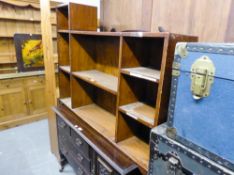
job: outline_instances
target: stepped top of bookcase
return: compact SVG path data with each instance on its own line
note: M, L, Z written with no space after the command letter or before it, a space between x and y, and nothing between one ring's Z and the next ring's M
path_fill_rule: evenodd
M113 36L134 37L138 37L140 38L145 37L162 38L169 38L170 35L174 35L183 36L183 35L171 33L169 32L105 32L91 31L87 31L69 30L58 30L59 33L68 33L80 35L100 36ZM194 37L195 39L195 36L189 36L193 38Z

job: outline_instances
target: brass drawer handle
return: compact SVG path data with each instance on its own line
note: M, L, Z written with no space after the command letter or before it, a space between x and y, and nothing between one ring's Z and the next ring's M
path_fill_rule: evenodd
M97 158L97 160L99 163L103 168L102 167L100 171L105 172L107 171L109 173L113 173L113 170L105 163L103 163L105 162L101 160L103 159Z
M76 145L80 146L84 143L80 140L82 139L76 138L75 141Z
M77 160L78 158L79 162L82 162L84 158L79 152L77 155Z
M58 122L58 126L61 128L65 128L66 124L63 122Z

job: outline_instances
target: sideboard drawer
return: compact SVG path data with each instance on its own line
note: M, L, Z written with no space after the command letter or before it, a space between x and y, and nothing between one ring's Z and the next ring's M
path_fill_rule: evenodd
M79 152L81 152L85 157L89 158L89 146L82 137L73 130L71 132L71 138L75 148L79 150Z
M58 134L61 135L69 136L70 134L70 128L61 118L57 116L57 120Z
M88 175L86 171L79 165L81 164L77 164L77 163L74 158L71 152L70 152L66 155L68 156L65 156L67 160L74 170L76 174L77 175Z
M91 172L91 161L85 157L80 153L76 153L76 154L73 153L75 161L81 166L88 172Z

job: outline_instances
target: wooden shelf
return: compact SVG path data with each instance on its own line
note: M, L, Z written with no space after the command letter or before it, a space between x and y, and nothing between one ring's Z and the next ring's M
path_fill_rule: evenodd
M170 34L169 32L122 32L122 36L127 37L144 38L142 37L146 38L148 37L159 38L168 38Z
M69 4L68 4L61 6L57 7L57 29L67 29L69 28L68 21L69 11L68 13L69 9Z
M10 21L8 20L14 21L29 22L34 22L39 23L42 21L39 19L27 18L9 17L2 16L1 15L0 20L5 20ZM53 19L51 19L51 23L52 25L56 25L56 22L54 21L52 22Z
M60 98L60 101L66 106L71 109L72 107L71 101L71 97L66 97L68 98Z
M59 82L58 80L59 87L60 91L59 89L60 98L64 98L71 97L71 93L70 80L70 69L69 71L70 67L68 66L59 66L59 69L63 71L59 71L58 78Z
M34 76L38 76L46 74L45 73L45 71L33 71L29 72L15 73L1 74L0 76L0 80L6 79L19 78Z
M0 38L7 38L11 39L12 38L13 40L14 36L12 35L0 35ZM57 39L57 36L52 36L52 39ZM41 35L41 33L40 33L34 33L32 34Z
M118 145L123 152L128 155L136 162L147 171L148 171L149 155L149 144L146 143L137 137L135 136L133 136L129 138L122 141L118 143Z
M86 122L94 129L98 132L103 135L107 138L113 141L114 141L115 137L115 121L116 119L114 115L108 112L97 105L95 104L91 104L89 105L88 105L77 108L72 109L72 111L76 113L80 118Z
M128 116L138 121L147 126L152 128L154 125L155 112L155 108L152 107L148 105L141 102L136 102L127 105L121 106L119 108L120 111L124 113Z
M57 31L59 32L57 33L62 33L69 34L69 30L61 29Z
M112 75L104 73L100 71L96 70L87 70L89 71L85 71L73 72L72 75L85 81L93 85L111 93L115 95L117 94L118 80L118 78Z
M158 83L160 79L160 71L153 69L145 67L136 67L132 68L125 68L121 69L121 73L129 75L135 77L147 80L154 82L157 82Z
M59 66L59 67L62 71L67 73L70 74L71 68L70 66Z
M101 36L121 36L121 32L104 32L90 31L81 31L71 30L70 32L71 34L86 35Z
M10 64L17 63L16 58L16 57L15 53L11 52L13 53L0 53L0 64ZM53 56L55 63L57 63L58 56L59 55L55 54Z

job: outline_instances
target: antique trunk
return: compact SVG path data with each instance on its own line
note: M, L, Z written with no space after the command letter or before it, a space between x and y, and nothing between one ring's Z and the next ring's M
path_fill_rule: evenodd
M178 142L171 139L166 135L167 126L168 125L164 124L152 130L151 135L151 141L150 145L151 151L150 166L149 175L233 175L234 173L228 169L218 164L204 156L185 146Z
M180 43L176 45L175 57L173 67L173 73L170 103L169 110L167 135L171 138L177 141L225 167L234 170L234 44L216 44L194 43Z

